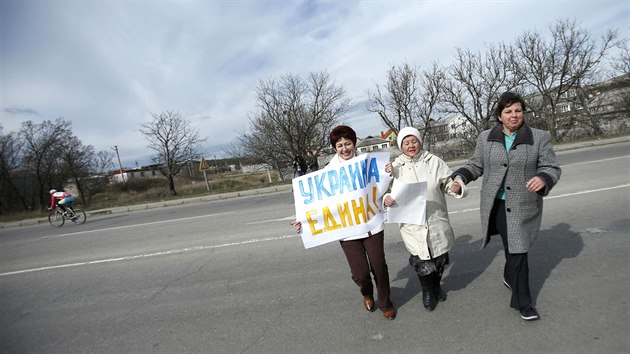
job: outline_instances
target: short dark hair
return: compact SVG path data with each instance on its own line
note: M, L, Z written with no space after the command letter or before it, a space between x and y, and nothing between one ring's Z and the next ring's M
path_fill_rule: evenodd
M336 148L336 144L340 139L344 138L352 141L356 147L357 138L356 133L353 129L348 126L341 125L334 128L331 132L329 136L330 142L333 148Z
M503 109L515 103L520 103L524 113L526 110L526 105L524 99L518 94L514 92L508 91L501 95L497 103L494 113L497 122L500 122L499 118Z

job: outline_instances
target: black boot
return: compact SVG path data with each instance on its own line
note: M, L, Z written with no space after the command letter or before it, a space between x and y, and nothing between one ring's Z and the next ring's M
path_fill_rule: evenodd
M435 296L434 285L434 279L435 273L432 273L426 276L422 276L418 275L423 292L422 296L423 302L424 307L429 311L433 311L437 305L437 300Z
M442 275L441 274L433 273L434 277L434 294L437 300L440 301L446 301L447 297L446 293L442 291L441 284Z

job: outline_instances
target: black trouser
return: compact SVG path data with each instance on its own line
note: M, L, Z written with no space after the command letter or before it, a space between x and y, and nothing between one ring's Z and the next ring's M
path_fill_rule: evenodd
M528 253L509 253L508 240L508 236L505 206L505 201L496 198L490 215L489 230L489 235L500 234L504 249L505 258L504 279L512 290L512 294L510 306L518 310L522 310L533 304L532 303L529 284L529 278Z
M373 284L370 272L373 273L378 295L378 306L382 310L393 306L390 297L390 288L388 268L385 258L384 249L384 232L382 231L366 238L346 241L340 241L341 246L346 256L350 268L353 281L359 286L362 295L367 296L373 296Z

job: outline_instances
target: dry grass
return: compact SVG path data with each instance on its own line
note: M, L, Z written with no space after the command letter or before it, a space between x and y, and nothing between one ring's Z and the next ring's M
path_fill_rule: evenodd
M203 176L197 177L175 177L175 188L178 194L173 196L169 190L166 178L159 177L136 179L123 183L116 183L107 185L104 191L94 195L89 206L79 200L78 206L87 211L154 202L194 196L240 191L290 183L290 180L277 183L278 177L277 173L271 172L271 179L275 182L270 183L267 172L261 172L244 174L244 173L229 172L220 174L208 174L209 192ZM7 222L46 217L49 212L45 211L22 212L6 215L0 215L0 222Z
M168 200L199 195L205 195L246 190L288 183L291 181L277 182L269 182L269 177L266 172L251 173L247 174L232 172L213 175L208 175L209 190L203 177L176 177L175 182L176 195L171 195L166 178L160 177L132 180L125 183L110 184L105 191L94 196L89 209L98 209ZM271 173L272 181L277 181L277 174Z

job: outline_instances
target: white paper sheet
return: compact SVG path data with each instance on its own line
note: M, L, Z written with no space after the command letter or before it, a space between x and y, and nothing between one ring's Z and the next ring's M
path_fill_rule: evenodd
M422 225L426 224L426 194L427 182L421 182L408 184L394 179L391 191L391 197L396 201L395 205L387 209L386 218L386 223L402 223Z

